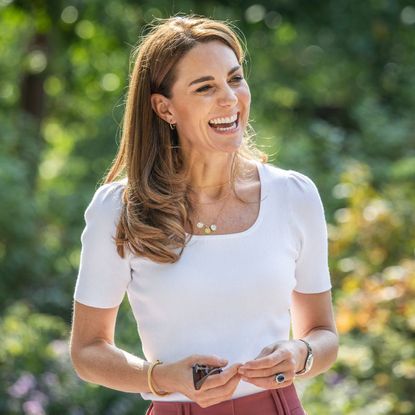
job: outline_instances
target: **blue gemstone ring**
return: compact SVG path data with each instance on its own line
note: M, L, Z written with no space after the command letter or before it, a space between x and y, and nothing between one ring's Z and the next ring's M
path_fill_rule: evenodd
M277 373L275 376L275 381L279 384L283 383L285 380L285 375L282 373Z

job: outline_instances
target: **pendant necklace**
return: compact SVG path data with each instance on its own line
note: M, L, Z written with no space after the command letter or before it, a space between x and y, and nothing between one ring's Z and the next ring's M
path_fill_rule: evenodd
M231 192L229 192L227 196L223 199L225 199L218 213L214 222L209 225L202 222L202 221L198 220L196 224L196 227L201 230L206 234L209 234L216 231L217 229L217 222L221 214L229 199ZM204 203L207 204L212 204L216 202L211 202L213 203Z

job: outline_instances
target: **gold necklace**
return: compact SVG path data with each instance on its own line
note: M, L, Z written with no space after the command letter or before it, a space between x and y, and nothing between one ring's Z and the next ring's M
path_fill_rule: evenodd
M215 223L213 223L209 225L204 223L199 220L198 221L196 225L197 229L203 229L204 234L209 234L216 231L217 229L217 222L219 218L219 217L223 210L226 204L229 199L230 192L229 192L218 213L214 222Z
M229 181L222 183L214 185L198 186L190 185L190 188L207 188L218 187L226 185L230 183L231 183L230 179Z
M199 205L205 205L216 204L217 202L225 199L228 198L231 192L230 190L229 192L225 194L226 195L212 202L193 202L194 204Z

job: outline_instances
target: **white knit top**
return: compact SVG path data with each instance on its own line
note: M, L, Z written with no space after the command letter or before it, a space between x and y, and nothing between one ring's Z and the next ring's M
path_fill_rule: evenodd
M161 264L129 254L123 259L117 254L113 238L120 213L124 183L118 182L104 185L97 190L85 214L86 226L82 234L82 251L74 298L79 302L94 307L107 308L119 305L126 292L136 320L144 354L148 361L172 362L194 354L213 354L228 360L230 364L255 358L264 347L276 341L289 338L291 294L293 290L303 293L319 293L331 289L327 257L327 234L323 208L317 189L311 180L303 174L257 162L261 184L261 202L258 217L250 228L242 232L223 235L194 235L176 264ZM263 390L242 380L234 394L234 398L258 392ZM187 396L177 393L161 398L148 393L141 393L144 399L172 401L188 401Z

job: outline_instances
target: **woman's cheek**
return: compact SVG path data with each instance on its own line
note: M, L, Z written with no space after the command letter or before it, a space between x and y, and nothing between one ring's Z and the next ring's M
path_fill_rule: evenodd
M244 83L246 84L241 88L240 95L240 99L243 100L246 105L249 106L251 101L251 95L250 90L248 84Z

